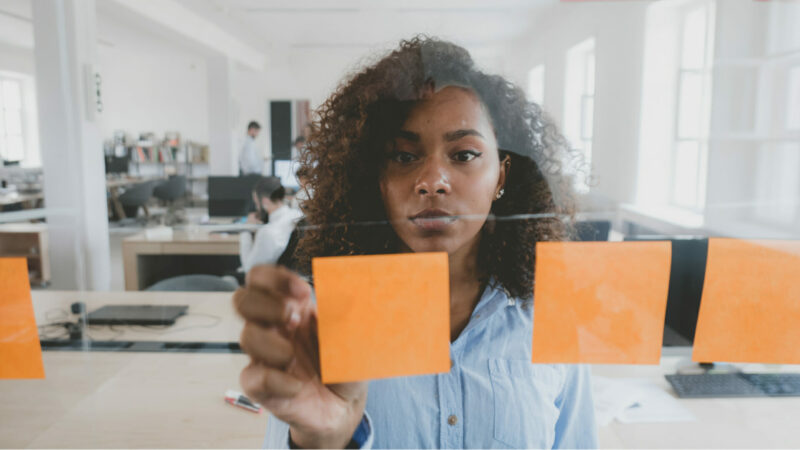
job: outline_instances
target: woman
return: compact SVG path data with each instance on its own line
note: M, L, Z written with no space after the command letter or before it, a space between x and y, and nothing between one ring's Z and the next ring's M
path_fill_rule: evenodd
M302 217L302 213L289 207L284 203L285 189L277 177L267 177L258 181L253 189L253 199L260 214L260 222L268 221L256 231L255 240L250 232L240 233L240 257L242 265L245 271L249 271L253 266L260 264L275 264L286 248L296 224Z
M568 183L560 164L570 159L563 141L535 105L527 103L522 92L502 78L477 71L467 51L450 43L417 37L342 84L320 109L303 157L314 196L303 204L306 217L312 225L299 244L307 269L310 257L403 252L442 251L449 253L452 370L445 374L332 385L320 384L315 313L309 285L285 269L261 266L249 271L247 287L235 293L234 303L246 322L240 341L252 363L242 371L241 382L246 392L269 409L267 447L530 447L593 447L597 443L587 369L579 366L531 365L531 343L533 272L536 241L566 239L565 218L572 214Z

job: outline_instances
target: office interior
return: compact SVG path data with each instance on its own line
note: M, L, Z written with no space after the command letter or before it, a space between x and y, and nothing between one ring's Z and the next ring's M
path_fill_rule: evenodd
M223 403L225 390L240 390L238 374L248 361L236 344L243 324L231 308L231 295L241 281L240 233L255 233L261 225L248 223L256 177L241 176L239 162L250 122L261 124L254 144L263 177L275 175L286 189L288 206L300 212L304 191L296 175L302 143L317 110L346 77L395 48L400 40L423 34L449 40L466 48L483 71L502 75L525 91L528 101L539 104L583 158L571 176L579 201L575 241L669 241L673 252L661 364L592 366L600 447L799 447L800 398L681 398L664 375L735 370L758 373L800 374L800 366L789 364L716 364L711 370L690 360L710 238L792 241L800 236L800 1L668 0L646 2L530 0L340 1L292 0L0 0L0 257L25 258L46 375L45 380L0 380L0 447L248 447L262 444L266 417ZM172 325L84 325L78 318L108 305L178 306Z

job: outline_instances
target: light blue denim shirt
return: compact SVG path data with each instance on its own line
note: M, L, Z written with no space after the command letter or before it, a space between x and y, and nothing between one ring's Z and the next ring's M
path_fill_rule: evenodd
M588 367L576 365L544 365L531 363L532 329L532 299L511 299L503 289L490 283L475 308L468 324L450 348L452 367L449 373L378 380L370 381L365 415L353 438L365 448L585 448L598 446ZM264 446L270 448L288 448L288 425L269 415Z

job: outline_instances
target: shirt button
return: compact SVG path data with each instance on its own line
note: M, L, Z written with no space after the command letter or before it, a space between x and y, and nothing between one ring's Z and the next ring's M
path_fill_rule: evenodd
M450 415L448 418L448 424L452 426L456 425L458 421L458 419L456 415Z

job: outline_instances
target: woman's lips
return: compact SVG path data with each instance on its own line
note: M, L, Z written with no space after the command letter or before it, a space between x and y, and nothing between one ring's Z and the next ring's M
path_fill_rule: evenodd
M411 217L410 220L418 227L425 231L442 231L448 227L458 219L446 211L433 209L424 210Z

